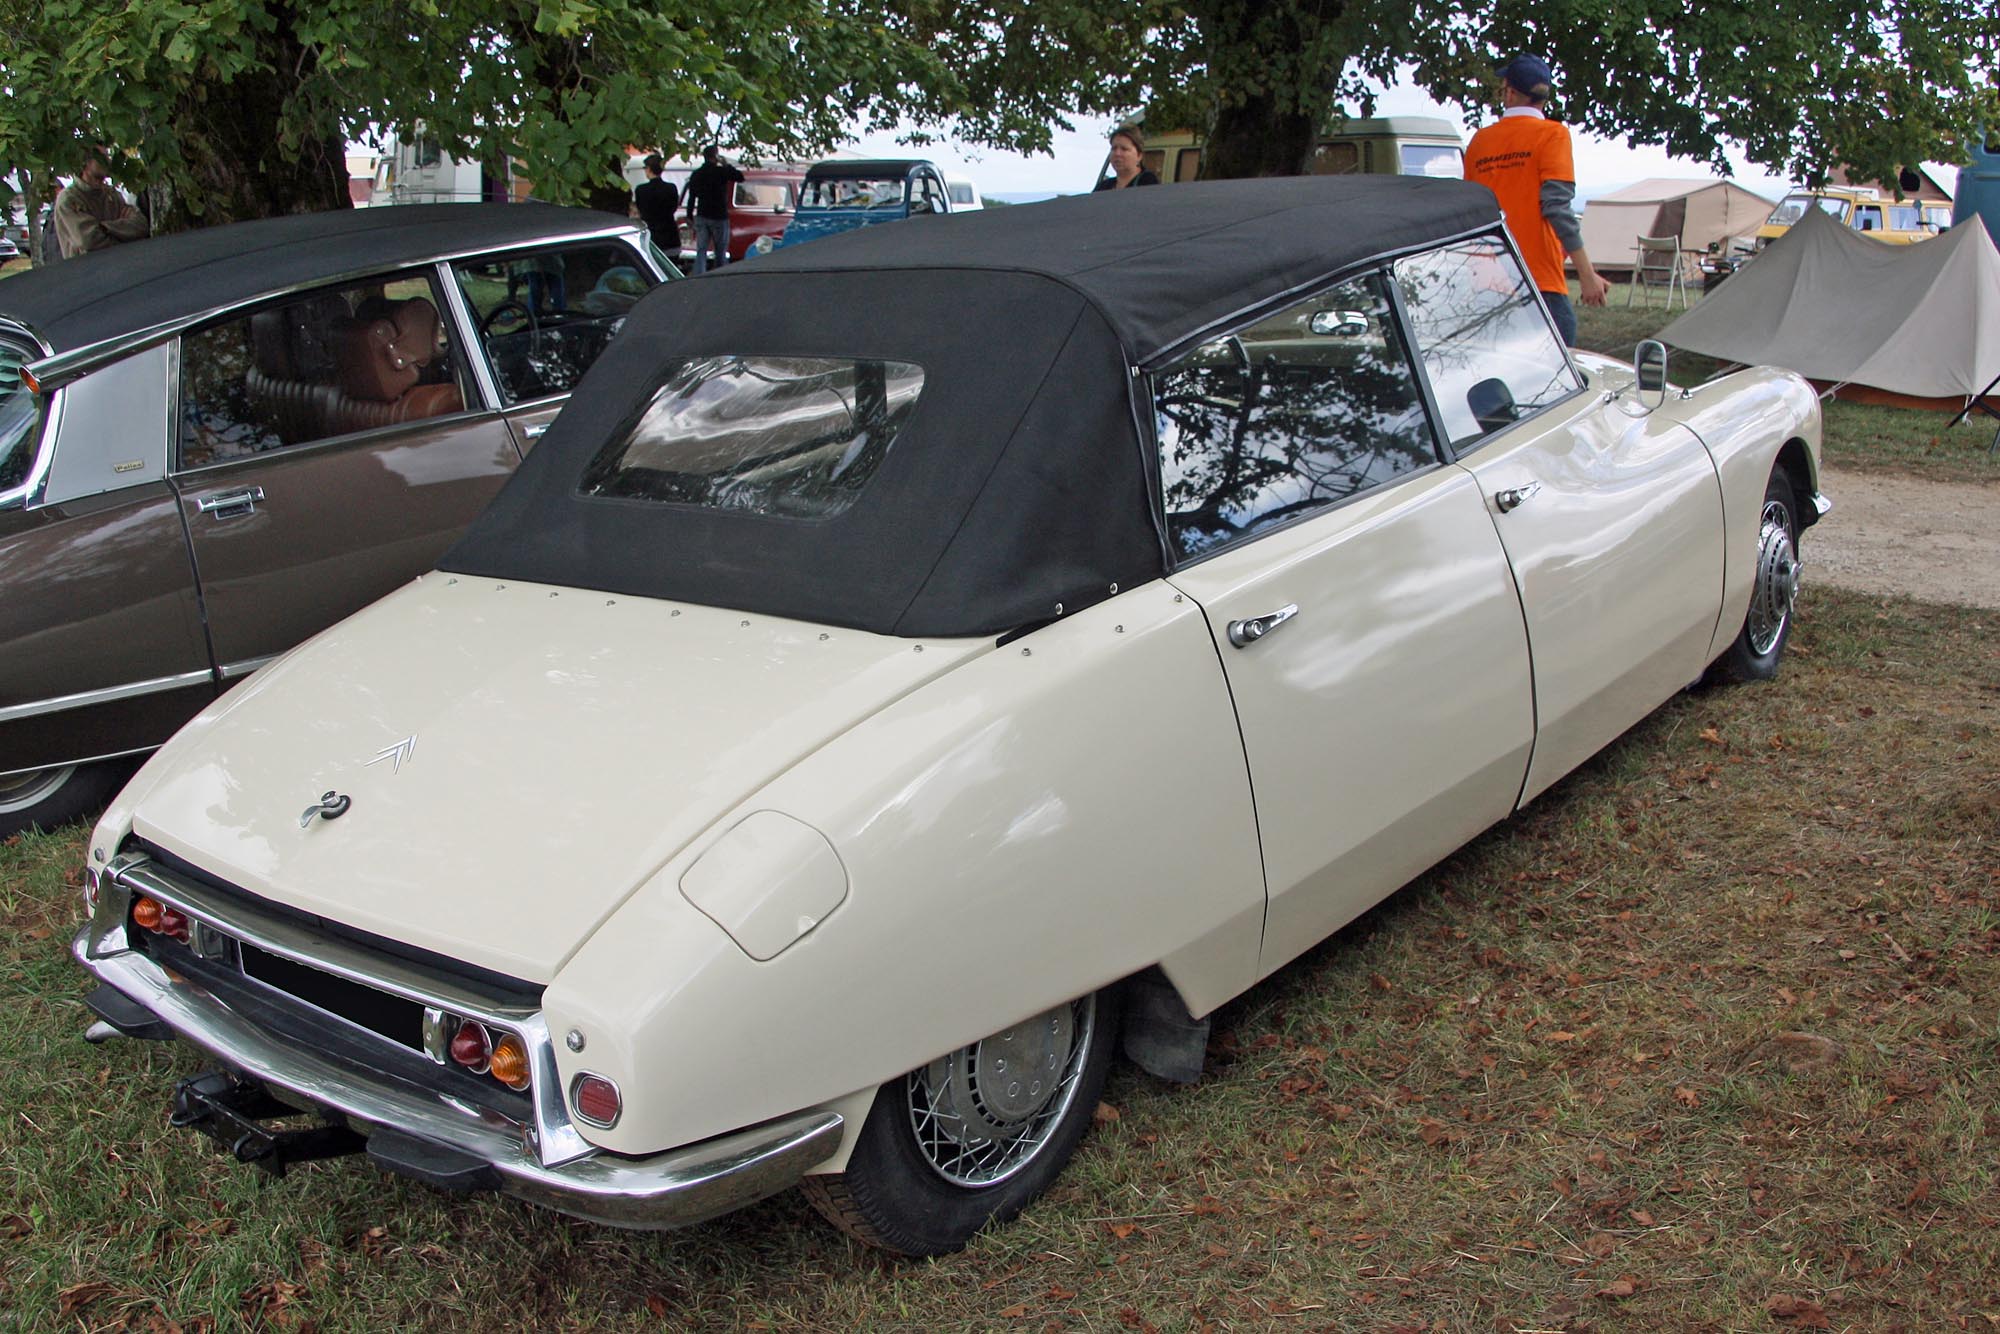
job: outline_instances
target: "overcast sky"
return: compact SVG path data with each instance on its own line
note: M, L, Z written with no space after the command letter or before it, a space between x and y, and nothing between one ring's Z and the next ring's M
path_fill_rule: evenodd
M1077 119L1078 131L1058 134L1053 156L1029 156L947 143L916 149L897 144L893 135L866 136L853 146L869 156L927 156L951 173L968 175L984 194L1076 193L1092 187L1105 155L1106 137L1114 122ZM1579 198L1587 199L1649 177L1706 178L1712 174L1702 163L1672 158L1658 147L1637 147L1573 132ZM1403 85L1386 90L1377 106L1377 115L1437 115L1463 127L1459 110L1442 106L1414 87ZM1786 192L1787 182L1733 155L1736 183L1774 201Z

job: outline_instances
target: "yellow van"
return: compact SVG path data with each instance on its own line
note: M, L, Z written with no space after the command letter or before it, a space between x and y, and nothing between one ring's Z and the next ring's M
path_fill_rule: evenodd
M1937 232L1927 224L1922 206L1914 200L1890 201L1882 199L1878 191L1870 188L1830 188L1817 191L1799 191L1786 195L1756 234L1756 249L1760 249L1788 231L1810 208L1816 207L1847 226L1885 244L1905 245L1929 239Z

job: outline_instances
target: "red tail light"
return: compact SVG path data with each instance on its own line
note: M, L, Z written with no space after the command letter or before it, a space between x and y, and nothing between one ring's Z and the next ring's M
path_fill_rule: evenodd
M449 1052L453 1060L475 1074L484 1074L489 1070L493 1047L490 1036L483 1026L471 1020L463 1022L450 1041Z
M185 943L189 937L189 922L185 915L173 908L167 907L162 909L157 929L160 933Z

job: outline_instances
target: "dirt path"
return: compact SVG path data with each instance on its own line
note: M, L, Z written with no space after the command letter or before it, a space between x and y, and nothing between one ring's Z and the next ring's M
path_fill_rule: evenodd
M1806 535L1803 545L1808 583L2000 610L2000 484L1932 482L1873 472L1838 472L1828 467L1822 475L1822 490L1833 502L1833 510Z

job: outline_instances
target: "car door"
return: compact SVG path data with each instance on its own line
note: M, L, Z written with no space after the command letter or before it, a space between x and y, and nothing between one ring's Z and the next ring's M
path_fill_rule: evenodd
M600 240L519 253L471 258L451 263L450 272L473 329L477 354L474 369L499 404L523 455L540 438L577 382L618 331L630 309L661 277L635 248L621 241Z
M1355 278L1206 345L1152 378L1165 525L1176 566L1171 582L1203 609L1234 700L1253 790L1269 900L1259 975L1269 973L1513 809L1533 738L1527 643L1509 565L1471 476L1441 462L1414 368L1392 314L1384 276Z
M0 337L0 776L157 746L215 694L191 565L175 496L165 480L169 351L165 346L143 349L60 388L52 401L36 399L20 382L20 366L41 351L24 341Z
M1663 412L1644 413L1632 398L1590 391L1565 355L1536 294L1501 240L1482 238L1398 261L1397 281L1447 441L1476 488L1512 564L1533 653L1536 718L1535 752L1521 799L1531 799L1702 673L1716 626L1723 592L1721 489L1712 460L1698 438Z
M173 480L192 547L212 652L221 678L234 679L425 570L490 499L518 463L518 448L505 420L483 404L443 310L432 269L391 274L294 296L185 334L178 346L178 406Z

